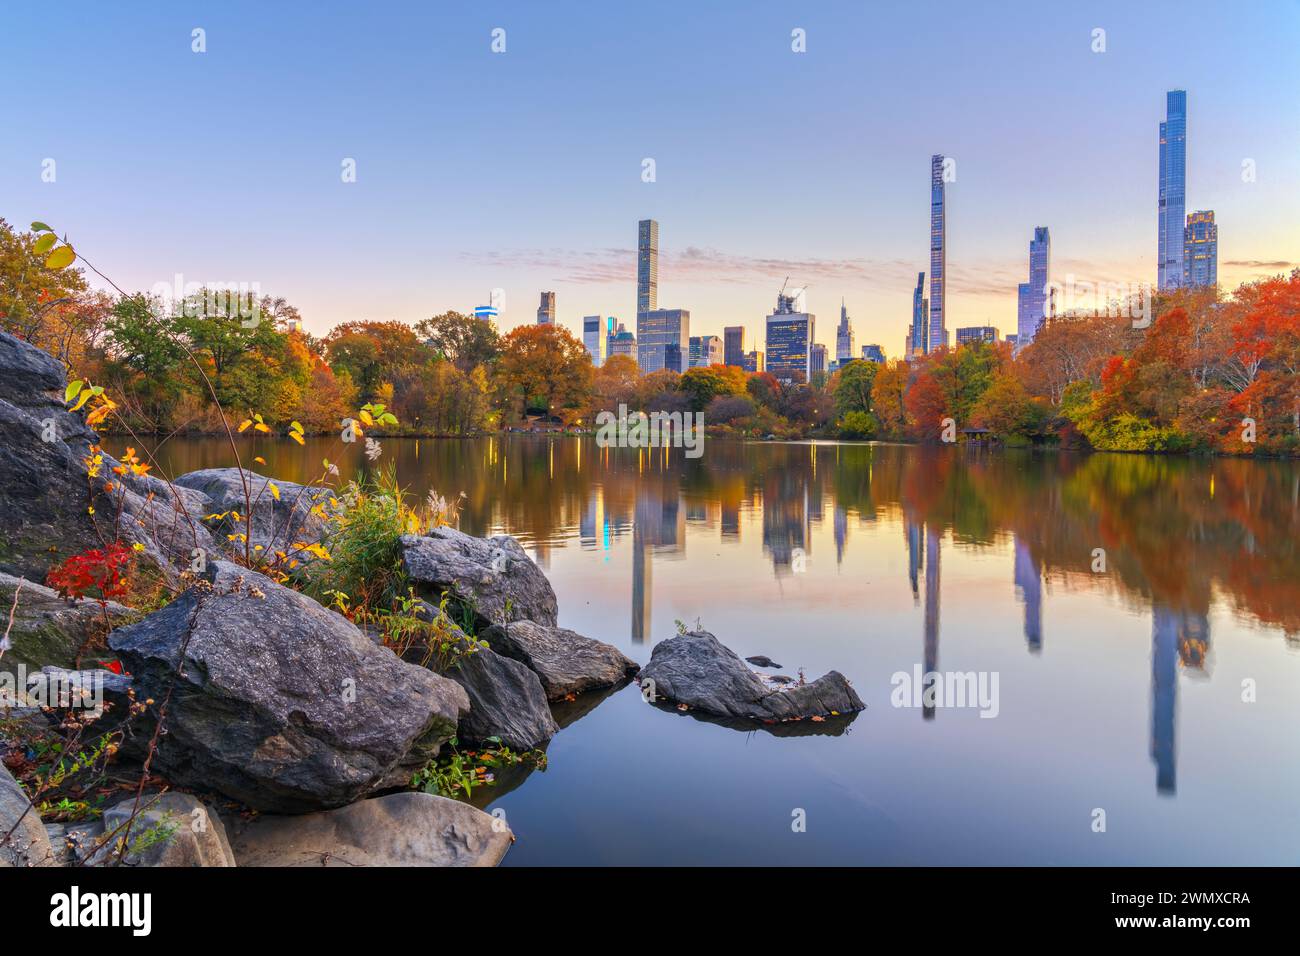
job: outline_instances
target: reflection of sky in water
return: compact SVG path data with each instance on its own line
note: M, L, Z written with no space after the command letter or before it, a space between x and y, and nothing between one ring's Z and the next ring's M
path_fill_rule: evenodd
M710 444L701 461L600 452L590 442L494 441L385 443L412 493L467 491L462 527L477 533L509 529L537 556L557 589L562 625L615 644L640 661L681 622L700 623L743 656L762 653L813 678L834 667L848 676L868 706L843 736L787 738L740 732L648 707L633 687L616 692L554 738L548 770L495 797L520 837L507 863L1256 863L1295 864L1300 856L1300 654L1282 630L1297 623L1296 466L1272 463L931 451L895 447ZM999 716L980 720L977 709L891 707L891 675L923 669L999 672ZM225 460L196 441L174 450L182 470ZM268 469L289 479L303 454L275 445ZM794 808L807 810L807 833L790 832ZM1107 833L1091 832L1093 808L1106 810ZM1242 702L1242 681L1257 681L1257 703ZM1107 573L1090 571L1098 546L1106 549Z

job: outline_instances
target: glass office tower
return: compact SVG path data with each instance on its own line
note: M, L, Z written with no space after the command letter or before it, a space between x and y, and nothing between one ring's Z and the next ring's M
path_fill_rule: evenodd
M1159 156L1158 243L1158 289L1176 288L1182 284L1184 276L1184 244L1186 176L1186 92L1181 90L1167 92L1167 119L1160 124Z

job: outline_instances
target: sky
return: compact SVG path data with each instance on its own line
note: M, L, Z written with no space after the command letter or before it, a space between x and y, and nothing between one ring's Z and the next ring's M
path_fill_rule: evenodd
M98 3L0 6L0 117L0 216L17 226L45 220L125 290L182 282L245 282L294 303L317 335L346 320L417 320L486 303L493 288L504 290L503 330L534 321L541 290L556 291L558 322L580 335L583 315L614 315L634 327L636 221L660 222L659 307L690 309L692 335L745 324L752 348L786 276L818 317L817 340L832 346L842 297L861 343L880 343L891 357L901 353L917 271L928 270L930 154L952 156L957 178L947 186L947 327L990 324L1011 333L1034 226L1051 228L1053 278L1106 283L1155 281L1158 133L1167 89L1188 90L1188 210L1214 208L1219 226L1219 282L1229 286L1300 263L1300 1L1115 3L599 2ZM804 30L805 52L794 52L793 30ZM654 159L654 182L643 181L644 159ZM344 182L344 161L355 161L355 182Z

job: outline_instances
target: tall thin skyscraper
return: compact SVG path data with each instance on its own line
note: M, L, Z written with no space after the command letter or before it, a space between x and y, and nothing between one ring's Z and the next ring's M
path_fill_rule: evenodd
M657 310L658 251L658 222L648 218L639 222L638 231L637 313Z
M542 292L539 307L537 311L537 324L554 324L556 309L556 296L554 292Z
M840 322L837 329L836 342L836 361L841 364L854 360L856 356L855 334L849 319L845 303L842 298Z
M925 294L925 271L918 273L917 283L914 293L911 332L908 355L924 354L928 351L929 343L929 304Z
M946 223L944 169L944 155L934 154L931 163L931 202L929 330L927 351L932 352L947 346L945 298L946 254Z
M1033 238L1029 245L1029 282L1020 284L1018 288L1017 347L1023 347L1032 341L1048 314L1050 275L1050 233L1048 227L1035 227Z
M1178 288L1184 280L1184 249L1186 170L1186 92L1182 90L1167 91L1167 119L1160 124L1159 157L1159 184L1158 289Z
M1184 237L1184 285L1188 287L1213 286L1217 284L1217 228L1213 210L1199 210L1188 214Z

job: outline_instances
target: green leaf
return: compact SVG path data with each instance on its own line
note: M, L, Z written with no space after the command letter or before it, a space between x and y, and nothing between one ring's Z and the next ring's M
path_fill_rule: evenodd
M53 232L52 228L48 225L39 221L35 221L30 225L33 232Z
M69 403L82 389L84 382L78 379L68 384L65 393L65 404Z
M54 245L58 241L56 236L52 233L47 233L40 236L34 246L34 251L36 255L45 255Z
M45 268L53 270L59 270L65 268L75 261L76 255L72 247L68 245L63 245L53 251L45 261Z

